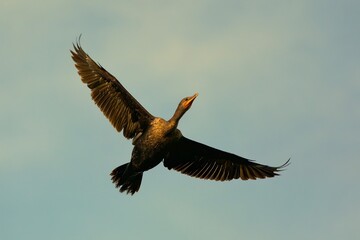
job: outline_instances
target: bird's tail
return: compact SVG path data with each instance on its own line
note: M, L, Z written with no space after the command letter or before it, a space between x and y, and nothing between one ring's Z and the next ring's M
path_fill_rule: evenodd
M130 169L130 167L129 163L120 166L116 168L111 172L112 180L116 187L116 188L120 188L119 191L122 192L126 192L128 195L129 193L132 195L139 190L141 184L143 173L141 172L135 172Z

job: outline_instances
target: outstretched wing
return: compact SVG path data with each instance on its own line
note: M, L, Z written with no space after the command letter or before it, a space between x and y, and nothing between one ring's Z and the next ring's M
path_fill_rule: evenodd
M236 179L240 178L243 180L272 177L279 175L278 171L280 171L289 164L289 160L279 167L272 167L256 163L254 161L226 152L216 149L183 137L181 137L179 141L173 146L164 159L164 166L170 169L174 169L184 174L199 178L221 181Z
M127 138L133 138L138 132L142 132L149 124L154 117L121 85L119 81L102 67L93 61L87 53L83 50L79 43L73 45L75 51L71 51L74 62L83 83L85 83L91 90L91 94L92 98L117 131L121 132L123 129L123 135Z

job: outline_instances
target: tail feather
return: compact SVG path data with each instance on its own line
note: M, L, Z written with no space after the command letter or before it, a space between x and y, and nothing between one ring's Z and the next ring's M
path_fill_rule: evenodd
M122 192L133 195L134 193L139 191L142 179L142 173L134 172L129 168L129 163L127 163L116 168L112 171L110 175L112 176L112 182L115 184L116 188L120 188L119 191Z

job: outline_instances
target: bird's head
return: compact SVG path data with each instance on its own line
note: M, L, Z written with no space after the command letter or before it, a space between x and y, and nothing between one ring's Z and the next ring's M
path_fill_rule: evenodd
M181 100L178 107L184 110L185 111L187 111L191 106L193 102L198 95L198 93L196 93L192 96L186 97Z
M189 110L193 102L198 95L198 93L196 93L192 96L186 97L181 100L171 120L176 122L176 124L187 110Z

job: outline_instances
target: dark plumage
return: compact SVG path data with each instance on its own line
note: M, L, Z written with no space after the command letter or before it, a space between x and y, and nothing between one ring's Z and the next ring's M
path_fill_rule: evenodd
M134 146L130 162L120 166L113 170L111 174L113 182L120 191L133 194L139 190L141 183L143 172L149 170L163 161L165 167L176 170L182 173L198 178L223 181L241 178L243 180L272 177L276 176L281 170L289 164L289 160L279 167L272 167L256 163L251 160L207 146L184 137L177 128L178 123L182 116L191 106L198 94L182 99L177 108L172 118L168 121L152 115L121 85L119 81L102 67L91 59L77 43L74 47L74 51L71 51L74 62L82 81L91 89L91 97L118 132L123 131L123 135L129 139L133 139Z

